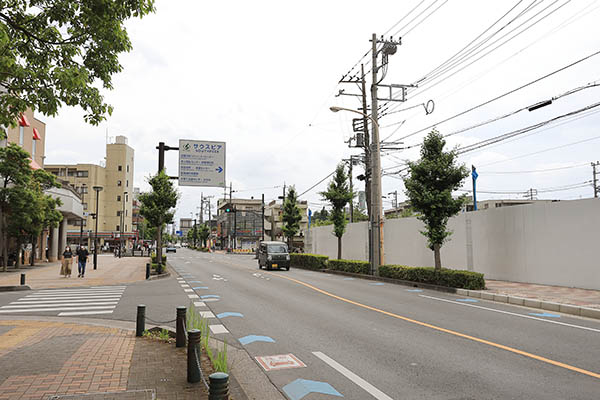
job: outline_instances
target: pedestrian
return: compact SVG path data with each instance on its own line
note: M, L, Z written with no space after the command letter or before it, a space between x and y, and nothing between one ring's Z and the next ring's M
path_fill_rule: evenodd
M83 278L85 273L85 269L89 254L89 253L85 247L86 246L81 246L77 253L78 257L78 269L79 275L77 276Z
M67 245L63 254L62 266L61 267L60 275L62 275L65 277L70 277L71 275L71 265L73 261L73 254L70 247Z

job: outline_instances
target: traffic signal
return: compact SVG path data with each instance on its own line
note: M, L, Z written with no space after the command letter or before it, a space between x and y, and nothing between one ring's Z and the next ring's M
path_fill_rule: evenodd
M230 208L226 208L225 212L227 213L231 212L231 209Z

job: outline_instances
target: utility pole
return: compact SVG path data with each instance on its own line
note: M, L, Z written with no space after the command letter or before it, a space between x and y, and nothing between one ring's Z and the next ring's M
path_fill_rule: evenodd
M351 193L353 193L353 157L351 154L349 162L349 188ZM354 222L353 213L353 198L351 198L350 203L350 222L352 223Z
M200 218L200 224L204 223L203 222L203 215L204 208L203 210L204 202L203 192L201 192L201 198L200 211L200 215L199 220Z
M265 217L265 211L264 196L264 192L262 195L261 208L262 216L261 221L262 227L262 241L266 240L265 239L265 231L264 227Z
M532 201L536 199L537 193L537 189L530 188L526 193L525 197Z
M591 165L593 169L593 180L594 194L594 198L598 198L598 195L600 191L600 187L598 185L598 177L597 179L598 173L596 167L600 166L600 161L595 161L597 162L592 162Z
M395 216L397 216L398 200L398 193L396 189L394 192L391 192L387 194L390 195L394 194L394 199L392 205L393 203L394 212Z
M380 149L379 129L376 126L372 131L371 158L371 192L372 210L370 220L373 254L371 268L372 268L371 275L378 275L378 270L380 265L384 264L383 251L383 222L381 217L382 209L381 176ZM378 59L378 55L377 46L378 42L375 32L372 35L372 57L371 112L371 116L375 124L378 124L378 94L377 86L379 82L378 77L378 67L377 63Z

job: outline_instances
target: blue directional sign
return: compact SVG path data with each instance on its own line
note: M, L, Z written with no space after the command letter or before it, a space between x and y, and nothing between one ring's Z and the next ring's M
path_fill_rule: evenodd
M341 397L345 397L328 383L302 379L296 379L296 380L284 386L283 390L290 399L295 400L299 400L311 393L318 393Z
M226 317L230 317L234 316L239 317L243 317L243 314L242 314L238 312L222 312L224 313L216 314L217 318L221 319Z
M275 343L275 340L268 336L253 335L249 335L239 339L239 341L242 345L246 345L255 342L260 342Z

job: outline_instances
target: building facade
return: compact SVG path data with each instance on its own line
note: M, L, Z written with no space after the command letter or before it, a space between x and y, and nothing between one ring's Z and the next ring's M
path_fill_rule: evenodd
M217 220L216 243L220 248L237 249L243 249L247 250L257 248L259 243L263 237L263 223L262 200L252 199L236 199L219 199L217 202Z
M123 136L117 136L114 142L106 145L106 158L105 166L90 164L61 164L45 165L45 169L60 178L70 183L83 198L83 207L86 215L83 223L88 239L92 241L96 225L95 214L98 210L98 236L101 244L113 248L122 242L128 246L138 238L133 226L133 206L134 190L133 185L134 163L134 150L127 143L127 138ZM72 219L67 221L68 229L68 239L73 242L77 241L80 233L80 221ZM93 187L102 187L97 194Z
M265 208L265 240L287 241L284 236L282 228L283 224L283 216L282 205L273 200ZM297 206L299 207L302 218L300 222L300 229L297 235L293 239L292 247L304 249L305 245L305 239L308 228L308 205L307 201L298 201Z

